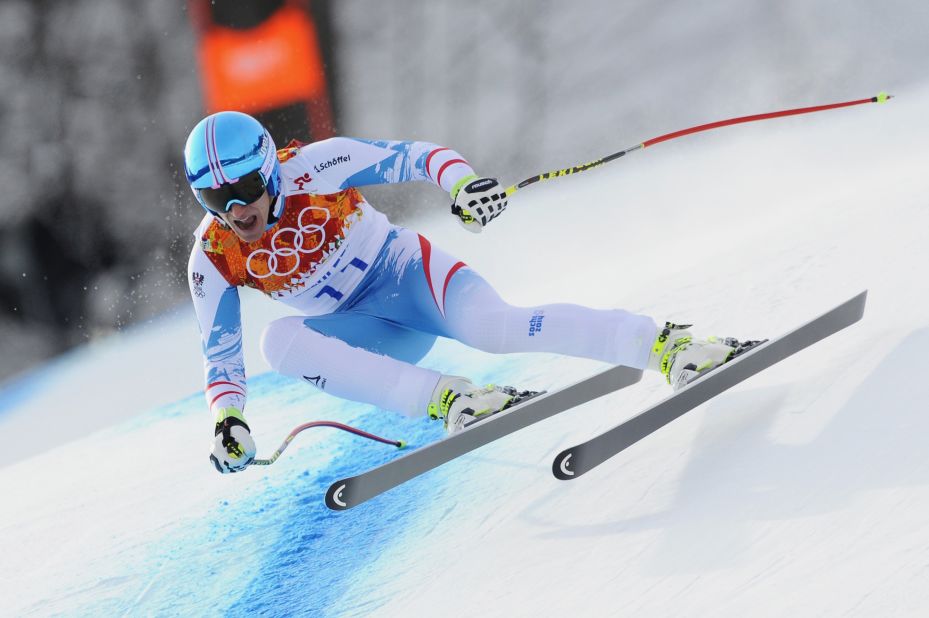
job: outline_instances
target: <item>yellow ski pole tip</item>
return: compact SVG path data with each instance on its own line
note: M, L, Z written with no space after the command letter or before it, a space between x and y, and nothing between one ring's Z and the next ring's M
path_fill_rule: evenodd
M403 440L399 440L397 444L397 448L399 449L403 449L406 448L407 444L407 442Z
M883 103L892 98L894 96L882 91L875 98L876 102L879 103Z

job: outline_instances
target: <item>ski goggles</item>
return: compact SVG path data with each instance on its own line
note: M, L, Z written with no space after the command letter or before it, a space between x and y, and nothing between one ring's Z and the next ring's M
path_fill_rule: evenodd
M259 199L266 190L266 182L260 170L255 170L230 183L211 188L197 189L201 202L205 208L214 214L220 215L229 212L234 204L248 205Z

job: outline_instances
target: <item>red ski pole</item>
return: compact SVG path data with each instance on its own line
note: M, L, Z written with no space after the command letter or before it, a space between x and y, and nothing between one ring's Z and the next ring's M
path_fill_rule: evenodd
M873 97L843 102L779 111L732 118L695 126L656 137L591 162L572 167L540 174L527 179L506 189L506 194L511 195L520 189L540 181L569 175L589 170L619 158L631 152L684 136L727 126L795 115L805 114L871 103L883 103L894 97L882 92Z
M316 421L303 424L294 428L281 445L268 459L255 459L248 465L272 465L295 437L297 435L304 430L315 427L329 427L338 429L375 441L394 446L400 449L405 448L406 442L402 440L393 441L338 422L330 421Z

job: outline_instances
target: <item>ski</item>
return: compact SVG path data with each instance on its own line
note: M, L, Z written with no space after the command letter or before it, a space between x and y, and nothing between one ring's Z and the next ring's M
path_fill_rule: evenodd
M553 461L552 470L555 477L561 480L574 480L694 408L757 373L860 320L864 312L867 290L817 318L782 336L758 345L694 381L650 408L585 442L562 451Z
M636 383L641 379L642 371L623 366L614 366L602 372L560 389L540 394L520 403L505 411L469 425L459 432L356 476L342 479L332 483L325 496L325 504L332 510L348 510L401 484L473 450L554 415Z

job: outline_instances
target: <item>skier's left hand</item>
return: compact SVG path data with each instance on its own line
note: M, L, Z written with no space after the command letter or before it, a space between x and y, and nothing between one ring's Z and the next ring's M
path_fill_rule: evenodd
M468 230L474 233L480 233L485 226L504 211L507 205L507 194L495 178L479 178L475 177L458 190L457 194L452 195L454 202L451 208L452 213L457 216L462 225Z

